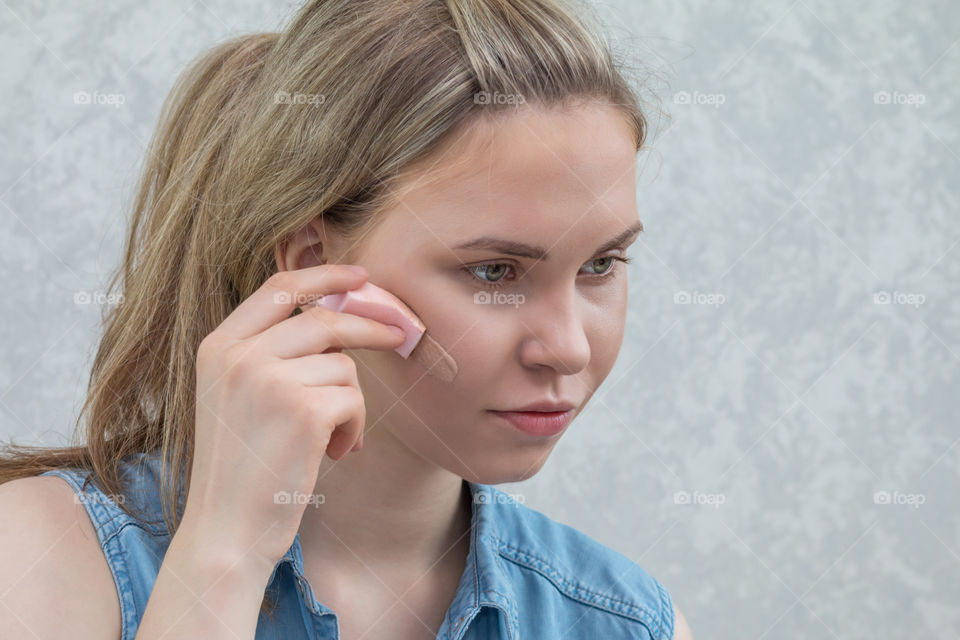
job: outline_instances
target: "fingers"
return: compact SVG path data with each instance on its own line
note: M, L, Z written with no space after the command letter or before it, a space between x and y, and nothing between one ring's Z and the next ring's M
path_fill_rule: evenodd
M317 391L321 394L324 405L324 415L328 417L336 427L330 437L326 447L326 455L335 460L340 460L361 440L365 418L365 407L362 393L355 387L324 387Z
M314 354L284 360L279 364L278 369L286 379L292 380L291 384L298 384L308 387L335 386L353 386L359 388L359 383L355 360L348 355L341 352L330 352L332 353Z
M310 306L303 313L286 319L271 327L255 338L258 348L279 358L294 358L315 354L321 354L330 349L369 349L392 350L402 345L405 339L403 331L369 318L334 311L317 306Z
M358 265L332 264L275 273L230 313L217 329L225 335L236 340L246 339L262 332L289 317L295 308L311 302L320 296L352 290L362 285L369 275Z

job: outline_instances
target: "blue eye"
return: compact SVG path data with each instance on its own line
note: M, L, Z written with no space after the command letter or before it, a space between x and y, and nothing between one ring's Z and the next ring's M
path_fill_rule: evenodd
M474 280L480 280L485 288L499 288L504 286L505 277L504 272L508 269L512 269L512 264L502 263L487 263L462 268L467 274L472 275ZM586 265L596 265L600 262L600 267L589 273L600 279L609 278L617 271L614 267L617 261L628 264L632 261L632 257L611 255L589 261Z

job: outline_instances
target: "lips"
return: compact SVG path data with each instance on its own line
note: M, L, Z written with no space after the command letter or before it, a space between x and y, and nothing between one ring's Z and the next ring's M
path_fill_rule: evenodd
M572 419L574 412L572 408L565 411L550 412L534 411L491 411L492 414L505 421L513 427L520 431L530 435L545 437L555 435L563 431Z
M531 412L554 413L559 413L569 411L576 408L577 404L563 401L540 401L521 407L502 410L502 412L533 413Z

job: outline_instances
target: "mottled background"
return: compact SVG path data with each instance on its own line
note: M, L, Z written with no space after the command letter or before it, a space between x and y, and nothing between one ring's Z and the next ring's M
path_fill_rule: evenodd
M699 638L960 638L960 421L956 404L960 373L960 184L960 5L954 2L666 1L607 0L592 5L646 92L654 130L637 185L645 232L631 250L629 318L624 346L616 367L540 473L528 482L500 486L557 520L569 523L636 560L669 588ZM85 295L95 300L117 262L132 188L162 100L177 73L199 50L235 33L278 29L297 3L216 0L118 1L107 3L0 0L0 132L0 206L4 359L0 369L0 436L24 443L65 444L80 406L98 330L100 305L75 303ZM76 91L121 96L124 104L75 104Z

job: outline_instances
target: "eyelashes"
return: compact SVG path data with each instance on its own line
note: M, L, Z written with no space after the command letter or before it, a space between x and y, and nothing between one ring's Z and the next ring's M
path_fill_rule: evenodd
M487 280L477 275L478 271L488 274L492 267L506 267L513 270L513 264L502 262L492 262L464 267L460 269L473 281L488 289L498 289L507 285L511 280L505 280L506 276L494 281ZM633 259L629 256L609 255L594 259L584 264L590 264L606 260L611 260L611 266L601 273L593 275L593 279L603 281L613 278L621 269L617 267L617 261L628 265Z

